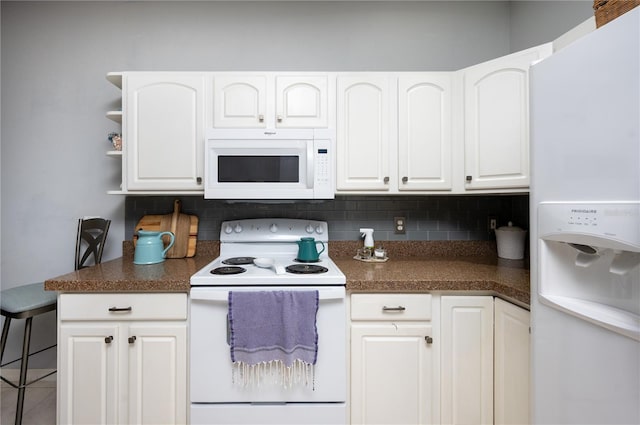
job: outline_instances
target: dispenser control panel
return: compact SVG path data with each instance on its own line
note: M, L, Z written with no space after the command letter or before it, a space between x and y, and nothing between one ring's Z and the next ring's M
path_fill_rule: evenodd
M574 226L598 226L598 215L602 213L596 208L571 208L567 222L567 224Z
M539 236L546 239L563 240L563 234L569 234L588 235L620 242L640 248L640 202L604 202L582 203L556 202L543 202L538 205L538 224Z

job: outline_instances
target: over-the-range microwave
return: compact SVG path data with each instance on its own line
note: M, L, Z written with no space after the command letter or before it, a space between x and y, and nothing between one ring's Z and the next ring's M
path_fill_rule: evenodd
M205 148L205 198L210 199L250 200L271 199L334 199L334 166L335 132L325 129L217 129L207 129Z

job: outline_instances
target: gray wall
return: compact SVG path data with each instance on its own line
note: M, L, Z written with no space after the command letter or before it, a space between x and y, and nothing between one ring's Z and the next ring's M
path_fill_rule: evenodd
M119 187L118 163L104 154L108 147L107 134L120 128L104 117L106 111L119 105L120 92L104 79L107 72L130 70L399 70L454 70L555 38L585 19L591 2L489 2L477 1L427 2L146 2L61 2L1 1L1 221L0 282L5 289L72 271L76 219L86 215L102 215L113 220L104 260L119 256L125 233L125 197L106 195L106 191ZM53 313L35 327L44 326L46 331L38 331L34 344L36 348L56 339ZM7 357L13 357L18 336L12 331Z
M577 1L510 1L510 48L513 52L551 41L594 15L593 6L593 1L575 0Z

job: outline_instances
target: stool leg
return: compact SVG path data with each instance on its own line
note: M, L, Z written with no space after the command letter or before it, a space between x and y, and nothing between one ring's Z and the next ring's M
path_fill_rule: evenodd
M15 425L21 425L22 421L23 409L26 386L25 387L26 382L28 366L30 340L31 334L32 316L26 319L25 325L22 356L20 373L18 395L15 421Z
M0 364L2 363L2 359L3 357L6 344L8 335L9 327L11 321L11 317L5 317L5 321L3 327L0 343Z

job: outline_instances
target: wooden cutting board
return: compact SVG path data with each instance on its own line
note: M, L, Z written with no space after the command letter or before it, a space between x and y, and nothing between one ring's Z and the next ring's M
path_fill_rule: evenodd
M166 253L166 258L178 258L193 257L196 252L198 225L198 216L180 213L181 204L181 200L175 200L173 213L161 215L144 215L138 222L135 227L135 231L141 229L151 231L169 231L175 234L175 242L172 248ZM166 246L169 242L170 238L167 236L162 236ZM133 237L134 247L137 241L137 233Z

